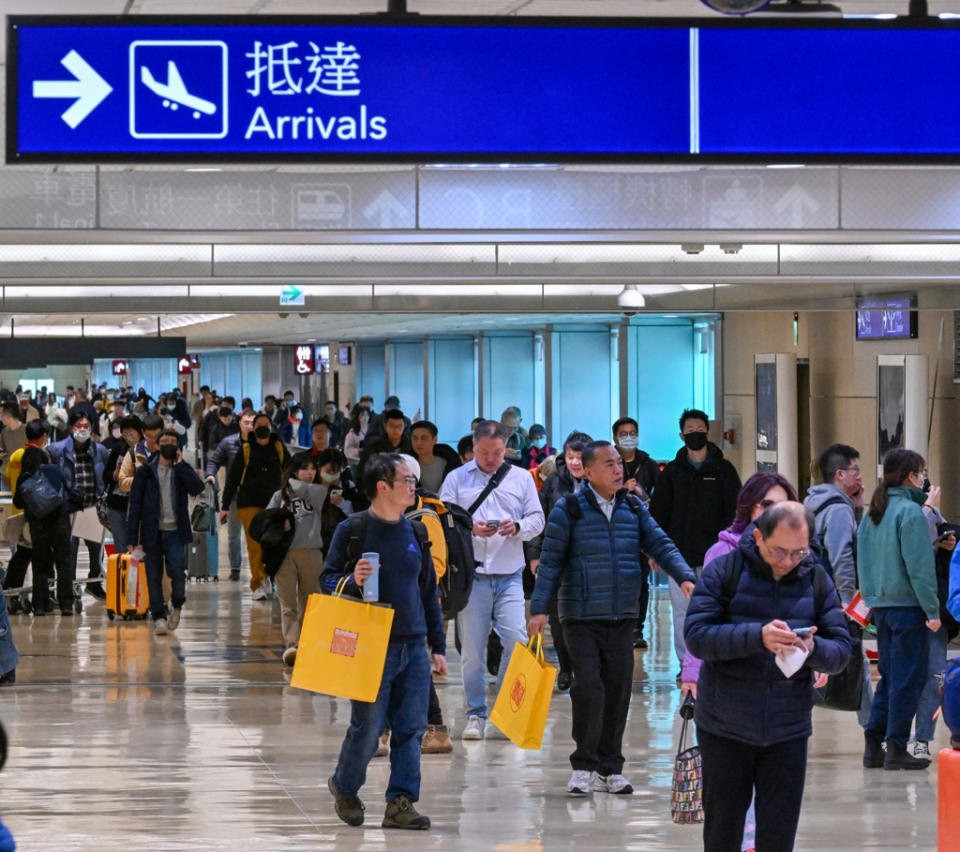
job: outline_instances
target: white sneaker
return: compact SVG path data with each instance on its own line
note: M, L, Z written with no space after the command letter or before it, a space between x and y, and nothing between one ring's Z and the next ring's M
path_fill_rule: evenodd
M917 740L914 745L913 756L917 758L930 758L930 753L928 741L921 741Z
M154 633L158 636L165 636L169 634L169 629L167 620L164 618L160 618L155 623Z
M295 664L297 653L297 646L291 646L284 651L282 658L284 664L291 667Z
M252 600L267 600L270 596L270 588L269 581L264 581L258 588L253 591L252 596Z
M567 792L572 797L585 797L590 795L592 791L594 783L597 777L596 773L583 770L574 770L567 785Z
M484 730L486 720L482 717L472 715L467 717L467 723L462 733L462 740L480 740L484 739Z
M180 623L181 612L181 608L172 608L169 612L166 620L169 631L175 631Z
M591 787L595 791L623 795L629 795L633 793L633 787L622 774L612 774L607 776L596 776Z

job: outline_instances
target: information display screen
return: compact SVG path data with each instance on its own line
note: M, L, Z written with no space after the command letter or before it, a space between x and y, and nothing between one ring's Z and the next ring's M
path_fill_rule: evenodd
M881 299L862 299L858 301L856 316L856 336L858 340L891 339L908 339L917 337L917 316L915 311L910 309L916 307L916 296L903 295Z

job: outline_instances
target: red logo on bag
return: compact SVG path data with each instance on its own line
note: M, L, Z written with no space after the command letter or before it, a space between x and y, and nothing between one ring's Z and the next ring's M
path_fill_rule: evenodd
M521 673L516 679L511 689L510 696L511 707L514 712L518 712L521 708L523 704L526 692L526 680L525 675Z
M358 637L357 633L335 628L331 645L331 653L353 658L356 652Z

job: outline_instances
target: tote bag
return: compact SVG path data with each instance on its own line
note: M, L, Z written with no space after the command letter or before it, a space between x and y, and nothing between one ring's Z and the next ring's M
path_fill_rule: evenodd
M517 641L497 698L490 719L514 744L523 749L540 750L557 672L556 668L545 662L542 649L542 634L537 634L526 646Z
M342 597L342 591L350 577L343 577L333 596L313 594L309 597L300 636L296 660L290 686L326 694L366 702L374 702L379 692L394 613L392 608Z
M704 819L702 797L702 760L699 746L687 746L688 725L693 714L692 700L687 700L681 710L683 721L673 775L671 813L673 822L679 824L691 824L702 823Z

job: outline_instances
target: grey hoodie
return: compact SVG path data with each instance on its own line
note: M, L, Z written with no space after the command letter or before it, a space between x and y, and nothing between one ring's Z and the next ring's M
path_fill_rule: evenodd
M856 594L857 585L855 545L858 527L854 504L849 496L833 484L820 484L810 488L803 504L815 514L815 537L824 543L832 570L835 584L843 605L848 604ZM832 504L817 514L817 509L829 499L841 497L843 501Z
M321 513L328 491L327 486L311 483L305 483L298 480L291 480L288 484L288 490L292 498L291 502L285 505L295 516L295 533L289 549L318 549L322 548ZM284 505L282 491L278 490L272 496L266 508L276 508Z

